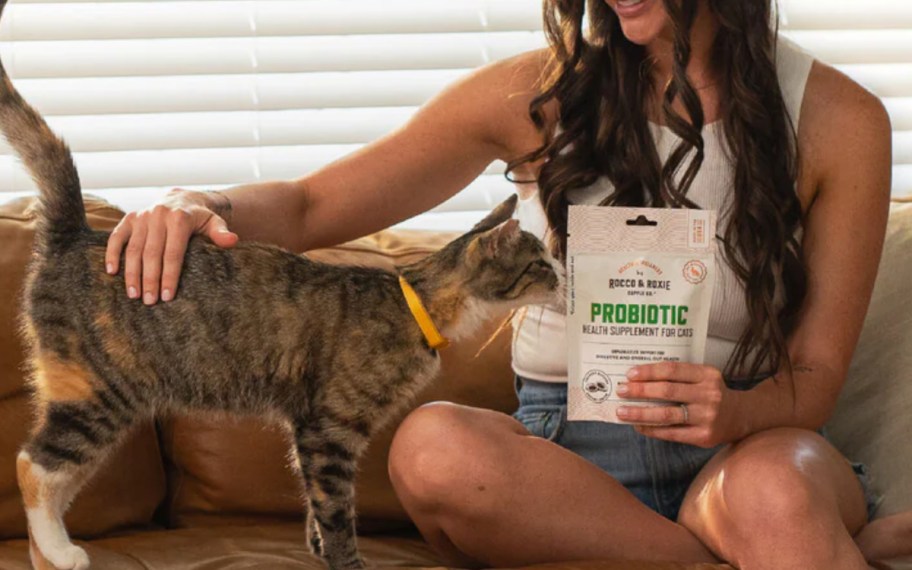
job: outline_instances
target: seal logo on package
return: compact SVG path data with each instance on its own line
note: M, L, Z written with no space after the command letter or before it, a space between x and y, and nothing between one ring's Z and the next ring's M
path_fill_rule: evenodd
M610 395L612 391L612 381L608 375L599 370L590 370L584 377L582 383L583 391L590 400L599 403L607 399Z
M690 283L696 285L702 283L707 274L707 269L704 263L696 259L687 262L683 269L684 278Z

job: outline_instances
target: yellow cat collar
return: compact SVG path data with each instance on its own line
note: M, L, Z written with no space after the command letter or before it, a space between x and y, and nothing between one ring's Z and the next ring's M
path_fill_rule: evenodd
M418 295L407 281L400 274L399 281L404 296L411 312L414 318L424 335L427 342L431 349L439 349L447 347L449 342L446 338L442 336L436 327Z

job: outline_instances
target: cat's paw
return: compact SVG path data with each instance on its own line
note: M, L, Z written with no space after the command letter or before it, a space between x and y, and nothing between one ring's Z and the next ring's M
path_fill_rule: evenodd
M361 570L367 567L363 560L359 559L358 560L350 561L344 564L334 564L331 562L327 561L327 567L331 570Z
M48 561L58 570L88 570L90 566L89 558L84 548L71 544L63 548L45 554Z
M360 570L366 568L366 563L357 551L348 554L340 556L331 552L326 556L324 556L324 561L329 569L330 570Z

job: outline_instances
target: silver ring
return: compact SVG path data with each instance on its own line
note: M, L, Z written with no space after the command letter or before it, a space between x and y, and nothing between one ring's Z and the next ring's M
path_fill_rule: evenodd
M682 424L686 425L689 424L689 411L687 405L681 402L680 406L683 412L683 419Z

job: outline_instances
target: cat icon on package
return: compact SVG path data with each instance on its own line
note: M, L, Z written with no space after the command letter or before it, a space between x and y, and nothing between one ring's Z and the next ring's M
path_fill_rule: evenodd
M665 361L703 363L715 268L715 238L716 212L708 210L569 206L567 263L568 419L572 421L602 421L625 424L615 414L620 405L635 406L677 405L671 402L622 398L617 396L618 383L626 382L626 372L635 365Z

